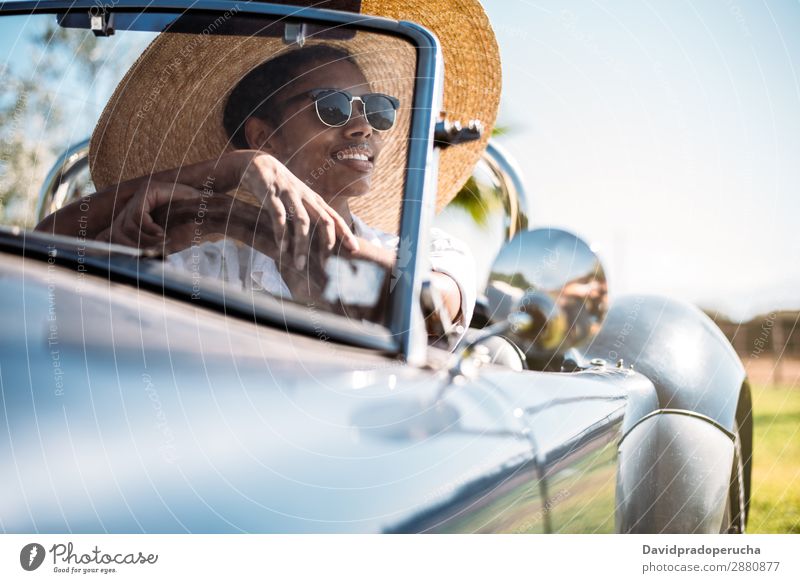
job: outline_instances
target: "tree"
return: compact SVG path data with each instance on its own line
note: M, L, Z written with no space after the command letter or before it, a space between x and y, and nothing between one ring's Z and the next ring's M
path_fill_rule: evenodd
M75 114L76 104L86 100L86 95L80 96L71 102L63 96L74 85L80 90L91 91L102 63L97 40L90 31L61 28L50 16L25 20L31 28L21 34L28 33L13 55L6 55L5 61L10 64L0 72L5 94L0 100L0 224L31 228L36 221L35 210L39 189L56 158L75 138L68 125L78 118Z

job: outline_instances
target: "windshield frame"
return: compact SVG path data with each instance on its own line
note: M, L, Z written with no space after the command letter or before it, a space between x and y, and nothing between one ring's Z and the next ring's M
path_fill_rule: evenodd
M145 3L140 0L112 0L102 3L97 0L47 0L39 1L6 2L0 8L0 16L43 14L101 8L113 12L172 12L221 14L235 7L238 14L273 16L329 25L334 24L346 25L362 30L395 35L410 43L417 50L416 81L414 88L407 160L407 169L402 201L397 266L392 275L392 291L389 297L388 333L380 344L384 352L399 355L408 361L424 362L427 345L427 335L412 332L415 322L422 321L419 300L423 274L427 266L426 257L417 250L427 248L427 234L433 218L437 181L438 159L433 143L436 115L441 109L443 88L443 66L439 42L430 31L414 23L397 21L355 13L258 2L239 3L221 0L156 0ZM344 337L329 334L332 339L376 349L375 336L354 343L352 326L343 326L351 331ZM284 318L282 323L289 332L303 332ZM113 277L115 268L109 256L108 266L109 276ZM124 280L132 275L127 268ZM215 308L224 310L226 305L220 304Z

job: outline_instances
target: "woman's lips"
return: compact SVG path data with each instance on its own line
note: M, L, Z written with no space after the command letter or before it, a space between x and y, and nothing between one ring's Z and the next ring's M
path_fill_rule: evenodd
M371 173L374 168L374 163L368 160L352 159L341 159L338 163L343 165L348 168L363 173Z
M374 168L374 163L370 156L365 153L349 151L341 151L336 154L336 160L338 164L341 164L355 171L363 173L371 173Z

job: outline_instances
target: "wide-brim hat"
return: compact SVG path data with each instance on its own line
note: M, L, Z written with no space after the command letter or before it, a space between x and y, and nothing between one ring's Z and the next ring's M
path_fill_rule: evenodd
M224 32L226 21L216 18L216 30L191 32L163 32L152 42L123 77L101 115L91 138L89 160L93 182L98 190L140 176L216 158L234 148L223 124L223 112L230 92L245 75L262 63L297 48L278 37ZM486 14L477 0L445 0L432 3L421 0L363 0L359 5L361 14L415 22L431 30L440 40L445 65L444 110L449 120L481 120L485 130L481 139L445 149L440 154L436 210L441 211L465 183L488 140L497 115L501 85L501 73L498 47ZM374 171L370 193L350 200L350 209L371 226L394 233L398 229L400 209L399 197L405 177L412 94L415 78L416 52L410 44L393 36L359 32L347 40L310 37L305 46L319 43L346 49L363 72L373 90L397 96L401 102L395 127L389 132ZM397 197L390 204L386 197Z

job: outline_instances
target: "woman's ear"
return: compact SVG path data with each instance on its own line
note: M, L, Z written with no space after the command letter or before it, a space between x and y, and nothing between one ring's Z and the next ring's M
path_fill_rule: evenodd
M268 122L256 117L250 117L245 121L244 128L245 137L249 148L269 152L273 151L272 138L274 129Z

